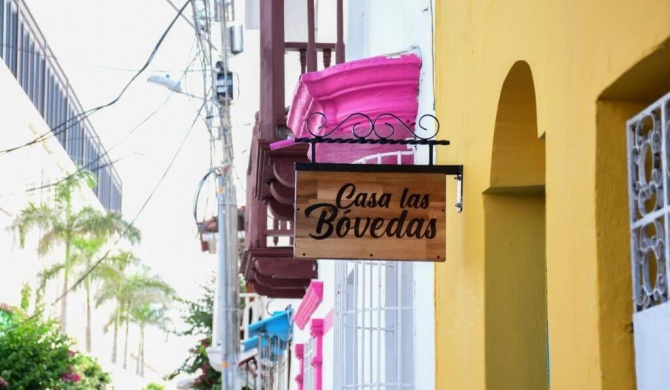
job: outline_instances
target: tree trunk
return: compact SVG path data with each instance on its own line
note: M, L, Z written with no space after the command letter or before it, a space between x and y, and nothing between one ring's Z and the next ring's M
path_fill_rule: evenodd
M65 255L64 274L63 293L61 303L61 331L63 334L67 334L67 304L68 284L70 261L70 255L71 247L70 238L67 236L65 244Z
M145 340L144 325L142 325L141 330L141 369L140 376L144 378L145 372L145 361L144 357L145 353Z
M128 314L129 308L129 302L126 302L127 310L126 308L125 329L125 342L124 355L124 359L123 368L126 369L127 367L128 350L129 328L129 318Z
M92 336L91 313L91 308L90 285L90 276L87 276L85 280L86 300L86 349L89 354L92 350ZM90 269L90 265L89 263L87 269Z
M112 352L112 363L116 364L117 360L118 352L118 331L119 327L122 308L120 301L117 300L117 304L114 323L113 345Z
M137 356L136 365L136 375L140 376L141 374L140 365L141 367L141 361L142 341L142 328L140 324L140 336L138 346Z

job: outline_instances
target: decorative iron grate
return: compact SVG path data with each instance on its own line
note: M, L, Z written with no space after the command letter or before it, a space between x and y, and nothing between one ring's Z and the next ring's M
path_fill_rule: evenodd
M670 193L668 189L670 170L668 165L670 149L670 95L669 93L627 122L627 141L630 217L631 249L631 257L635 311L641 311L669 300L667 259L669 255L668 242L668 218L670 218L670 204L668 200Z

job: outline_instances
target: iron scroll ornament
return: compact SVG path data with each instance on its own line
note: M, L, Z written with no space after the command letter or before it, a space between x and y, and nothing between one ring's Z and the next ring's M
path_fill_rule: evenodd
M393 145L421 145L428 146L429 154L429 167L444 168L444 173L448 175L454 175L457 182L457 201L455 205L459 213L462 211L463 177L463 166L434 166L434 146L446 146L451 144L449 140L435 140L440 128L439 120L433 115L425 114L420 117L417 123L406 123L395 114L383 113L374 118L361 112L351 114L324 135L317 132L327 126L328 120L327 116L321 112L312 112L306 119L305 126L308 132L313 137L300 137L293 140L298 143L310 143L311 162L315 165L331 165L316 163L316 144L362 144ZM422 130L429 130L424 126L425 120L432 120L435 124L433 133L428 136L419 135L412 127L417 124ZM347 123L351 123L353 120L357 120L351 126L351 137L343 137L331 136L337 131L344 128ZM396 125L400 129L405 130L408 134L408 138L393 138L396 132ZM316 117L321 118L320 124L314 129L312 126ZM361 131L361 123L366 124L367 129ZM415 166L418 170L422 166ZM379 125L384 125L381 130ZM396 123L395 127L391 121Z
M306 121L306 126L307 130L313 137L320 138L327 138L351 120L355 118L359 118L370 125L367 132L363 134L357 133L357 126L361 125L358 121L352 125L352 134L355 139L367 139L374 134L380 142L382 140L394 141L392 138L395 132L395 127L388 119L393 119L414 138L424 141L433 140L439 132L440 124L438 120L434 115L428 114L421 116L417 124L422 129L427 131L429 129L421 124L427 119L432 119L436 124L435 129L433 134L427 137L421 136L398 117L394 114L388 113L384 113L379 115L373 119L365 113L355 113L351 114L326 134L319 135L317 131L327 126L328 121L327 116L320 112L313 112L308 117ZM377 123L384 118L389 118L381 124L385 125L388 132L379 131ZM322 118L321 124L317 126L316 131L312 129L312 125L316 116ZM448 141L442 141L443 143L448 145Z

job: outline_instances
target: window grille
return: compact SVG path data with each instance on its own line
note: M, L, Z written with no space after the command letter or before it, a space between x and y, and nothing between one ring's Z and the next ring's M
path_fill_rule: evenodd
M266 334L261 334L259 338L259 345L260 359L259 363L260 377L260 390L284 390L286 382L285 380L286 360L286 343L275 337L271 337Z
M669 255L668 240L670 209L668 184L670 171L668 166L670 149L670 95L669 93L627 122L627 142L631 244L631 258L635 312L669 301L667 260Z
M335 389L414 389L413 263L374 261L338 261L335 266L335 293L334 332L335 342L334 371ZM389 163L390 159L400 164L413 154L412 150L380 154L361 159L357 163Z
M317 390L316 385L316 376L315 367L311 364L316 354L316 350L315 339L310 337L304 345L303 372L303 390Z

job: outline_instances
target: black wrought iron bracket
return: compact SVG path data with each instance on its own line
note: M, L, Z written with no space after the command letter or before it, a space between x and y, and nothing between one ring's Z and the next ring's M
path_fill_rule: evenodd
M460 213L463 208L463 165L434 165L434 146L448 146L451 141L435 139L440 129L439 121L434 115L426 114L420 117L418 123L405 122L396 115L388 113L381 114L374 118L362 113L353 113L325 134L319 134L320 130L326 127L328 121L326 115L320 112L313 112L306 119L306 129L312 137L305 137L295 138L295 142L310 144L311 163L298 163L295 169L305 170L355 172L404 172L427 173L442 173L446 175L453 175L457 181L457 201L455 206ZM413 165L409 166L377 164L325 164L316 162L316 144L334 144L351 145L358 144L427 146L429 150L429 165ZM347 134L342 130L348 122L351 126L351 137L333 136L337 130L341 134ZM407 138L394 137L397 126L408 133ZM430 130L424 125L426 120L434 121L434 130ZM313 127L317 119L320 123ZM415 129L415 125L419 127L419 131Z

